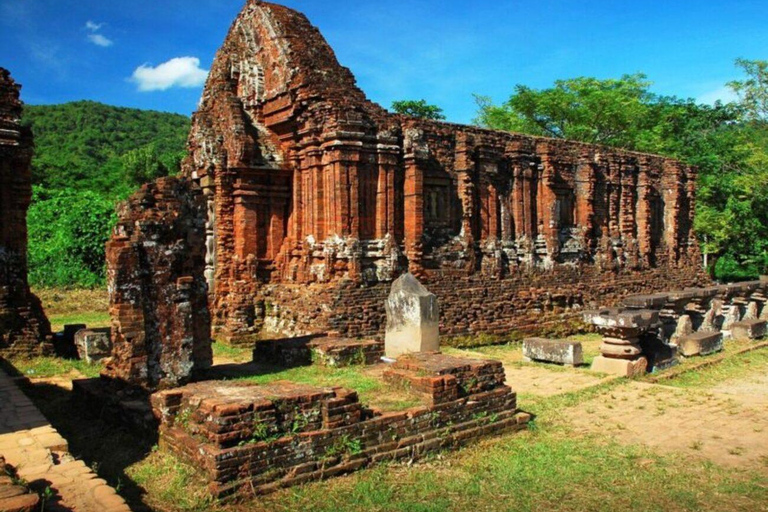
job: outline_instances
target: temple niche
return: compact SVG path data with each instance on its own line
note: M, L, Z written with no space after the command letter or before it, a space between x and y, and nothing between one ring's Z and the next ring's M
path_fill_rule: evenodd
M388 283L409 270L438 293L444 288L442 319L446 333L496 331L518 327L527 331L532 315L572 313L599 294L611 301L627 293L704 283L692 222L695 200L695 170L669 159L562 140L547 139L393 115L367 99L349 70L339 64L331 48L305 16L282 6L251 0L235 21L214 62L189 139L190 155L184 164L183 175L199 185L207 202L205 274L215 336L247 342L267 331L295 334L331 329L350 335L381 334L384 324L382 307ZM482 301L484 311L464 302Z
M32 197L31 166L34 147L32 132L20 124L22 104L19 98L21 87L14 82L7 70L0 68L0 354L39 355L52 352L52 347L48 338L50 334L50 324L45 316L39 299L30 292L27 277L27 211Z

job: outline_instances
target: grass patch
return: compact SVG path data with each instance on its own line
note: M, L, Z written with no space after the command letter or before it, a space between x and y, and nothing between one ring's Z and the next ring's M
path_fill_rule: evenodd
M196 469L180 461L173 456L153 449L149 456L140 462L131 466L126 469L126 475L130 478L147 493L146 504L157 510L189 511L218 510L214 505L214 500L206 490L208 484Z
M48 357L26 358L13 358L9 360L18 372L29 378L48 378L73 374L71 372L76 372L87 378L93 378L98 377L102 368L101 364L89 364L84 361Z
M262 384L267 384L284 380L321 387L340 386L357 392L362 403L372 407L376 407L389 411L406 409L421 404L420 400L405 390L391 386L384 382L380 375L376 375L368 368L360 366L353 366L341 368L333 368L320 365L313 365L288 369L276 369L260 375L244 377L240 380Z
M102 328L111 326L111 320L108 313L96 312L85 312L83 313L73 313L50 315L49 318L53 332L58 332L63 331L65 325L85 324L89 328Z
M253 349L233 347L220 342L215 342L212 344L213 354L215 359L223 359L236 362L247 362L252 360L253 354Z
M70 289L48 288L33 288L33 292L41 299L46 314L51 322L53 331L57 332L63 330L64 325L77 324L85 324L90 328L110 327L110 318L108 313L109 303L108 293L106 289Z
M720 363L697 370L684 373L678 377L664 382L665 385L686 388L705 388L714 386L725 381L742 377L752 373L765 373L768 369L768 347L750 352L725 358ZM701 359L694 359L685 363L698 363Z

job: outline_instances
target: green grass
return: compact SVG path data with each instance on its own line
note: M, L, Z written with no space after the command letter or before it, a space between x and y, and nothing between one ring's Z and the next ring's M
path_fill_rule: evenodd
M89 364L85 361L71 360L49 357L39 357L27 359L17 358L12 358L9 362L21 373L25 376L31 378L49 378L58 376L67 375L76 370L85 377L91 378L98 377L101 370L102 366L98 364Z
M89 328L95 328L110 327L111 323L109 314L104 312L85 312L83 313L70 313L66 314L50 315L49 320L50 320L53 332L58 332L63 330L65 325L84 324Z
M272 372L254 376L245 377L240 380L262 384L267 384L279 381L288 381L322 387L340 386L357 392L362 404L390 411L406 409L421 404L420 400L403 390L389 386L380 376L369 374L364 366L353 366L341 368L334 368L318 365L286 369L276 369Z
M764 374L768 371L768 348L763 348L754 351L728 357L717 364L694 371L687 372L673 379L664 382L664 384L683 388L707 388L728 380L739 378L751 373ZM691 362L701 362L700 359Z
M196 497L187 490L201 488L194 473L171 457L154 454L127 471L147 491L156 510L166 512L186 510L237 512L265 510L357 511L543 511L627 510L644 511L689 510L747 511L761 509L768 499L768 490L765 477L752 471L721 467L708 463L660 453L650 448L621 445L601 435L575 436L559 419L571 408L626 384L628 381L616 381L599 387L523 404L523 408L539 415L528 432L492 437L459 451L436 454L413 466L403 463L376 466L347 477L288 489L272 495L227 505L212 505L204 495Z
M224 359L239 362L246 362L252 360L252 356L253 352L252 349L248 349L233 347L227 345L221 342L214 342L212 346L214 358Z

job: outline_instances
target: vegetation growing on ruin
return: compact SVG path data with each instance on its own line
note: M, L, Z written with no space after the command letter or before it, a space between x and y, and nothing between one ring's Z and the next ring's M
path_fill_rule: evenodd
M650 91L651 83L644 74L627 75L619 79L603 80L587 77L556 81L553 87L540 91L518 84L509 100L501 105L494 105L489 98L477 97L479 107L477 123L485 127L550 137L571 139L675 157L700 169L696 227L704 252L710 255L711 273L723 281L752 279L768 271L768 111L766 100L768 96L768 62L739 59L736 64L746 77L727 85L738 95L738 101L726 104L704 105L691 100L657 95Z

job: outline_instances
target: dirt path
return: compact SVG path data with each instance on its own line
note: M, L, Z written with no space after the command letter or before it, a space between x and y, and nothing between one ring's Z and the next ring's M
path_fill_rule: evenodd
M643 444L666 452L672 451L731 467L751 467L768 472L768 409L765 405L768 394L768 379L750 377L718 386L714 391L675 388L651 384L632 382L586 402L563 415L577 433L598 433L622 443ZM749 393L756 389L760 392L756 396Z

